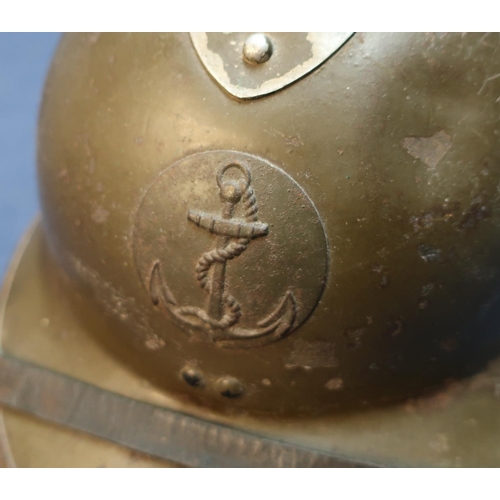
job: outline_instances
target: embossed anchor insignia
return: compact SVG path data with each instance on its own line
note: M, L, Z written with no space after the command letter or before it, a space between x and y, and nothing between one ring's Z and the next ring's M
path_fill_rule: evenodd
M259 221L257 200L251 184L251 172L245 165L230 163L219 170L216 178L223 207L221 215L215 215L189 209L187 219L196 226L216 235L215 248L204 253L199 259L195 268L196 278L201 288L209 294L206 310L195 306L179 306L170 290L163 279L159 260L155 262L151 273L150 292L154 305L165 307L181 324L203 331L212 341L229 341L239 339L267 339L263 343L276 340L287 334L292 328L296 315L297 304L293 293L289 290L285 293L272 313L257 323L256 328L246 329L238 326L242 313L240 303L227 291L226 276L227 262L242 255L252 241L268 235L269 229L268 225ZM245 219L234 218L234 211L240 203ZM229 169L238 170L240 175L236 180L227 178Z

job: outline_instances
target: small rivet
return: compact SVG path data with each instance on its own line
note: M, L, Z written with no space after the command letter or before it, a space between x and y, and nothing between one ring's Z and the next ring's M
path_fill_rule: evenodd
M204 385L204 378L202 373L198 370L191 367L187 367L182 370L181 374L186 383L187 383L191 386L196 387L200 387Z
M234 398L238 397L242 395L244 391L243 385L236 379L232 377L226 377L219 379L217 384L219 391L222 396L230 398Z
M243 55L246 61L252 64L261 64L269 60L273 52L273 47L270 38L265 35L260 33L256 33L249 36L244 45L243 50Z

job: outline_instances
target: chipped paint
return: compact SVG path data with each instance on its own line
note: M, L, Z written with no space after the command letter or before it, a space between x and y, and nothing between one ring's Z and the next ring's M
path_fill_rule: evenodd
M354 32L308 33L306 39L310 43L311 57L295 66L284 74L263 81L256 87L249 86L252 82L255 72L244 63L243 58L238 62L243 76L237 83L233 82L225 67L225 55L213 51L208 48L210 34L205 32L191 32L191 40L204 66L214 79L227 91L238 98L247 99L259 97L279 90L292 83L314 70L336 51L352 36ZM228 49L234 50L235 46L239 50L237 44L230 43ZM287 44L283 42L281 50L287 50ZM281 34L277 34L272 37L279 38ZM297 46L293 46L293 50L298 51Z
M424 162L429 168L434 169L451 147L452 144L451 137L442 130L430 137L408 137L404 139L403 146L411 156Z
M338 361L336 356L334 343L321 341L306 341L302 339L298 339L294 341L292 351L289 356L286 367L289 369L298 368L306 368L304 369L334 367L338 365Z

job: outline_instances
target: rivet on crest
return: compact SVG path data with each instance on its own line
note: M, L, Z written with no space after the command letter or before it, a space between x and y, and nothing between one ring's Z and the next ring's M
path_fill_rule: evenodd
M261 64L269 60L273 52L273 46L269 37L260 33L256 33L249 36L246 41L243 48L243 56L246 61L252 64Z

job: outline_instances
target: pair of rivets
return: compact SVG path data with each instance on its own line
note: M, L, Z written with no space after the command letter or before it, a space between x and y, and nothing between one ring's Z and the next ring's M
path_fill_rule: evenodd
M243 385L236 379L232 377L227 376L219 379L216 383L217 390L222 396L230 398L236 398L242 395L244 391ZM182 377L186 383L193 387L203 387L205 384L205 377L201 371L192 367L185 367L181 373Z

